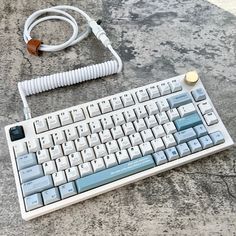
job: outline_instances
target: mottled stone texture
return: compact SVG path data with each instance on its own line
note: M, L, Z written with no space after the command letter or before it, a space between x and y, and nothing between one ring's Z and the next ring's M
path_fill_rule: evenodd
M85 40L81 44L57 53L44 53L42 57L31 56L26 52L22 34L24 22L28 16L37 9L59 4L69 4L80 7L96 19L102 18L104 28L124 62L124 69L121 74L42 94L29 98L30 105L35 116L99 98L132 88L181 74L193 69L197 69L216 107L231 135L236 141L236 69L235 65L236 33L236 17L202 0L130 0L124 1L104 0L62 1L2 0L0 6L0 52L0 112L0 235L131 235L236 235L236 148L231 149L179 168L147 179L28 222L21 219L15 185L3 127L22 119L22 106L17 89L17 82L56 72L69 70L108 59L111 55L105 51L98 41L92 36ZM55 43L64 41L72 31L66 23L48 22L37 27L34 34L46 43Z

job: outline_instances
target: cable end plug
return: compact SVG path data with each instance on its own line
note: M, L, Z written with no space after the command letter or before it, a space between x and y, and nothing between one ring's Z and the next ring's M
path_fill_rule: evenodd
M28 107L24 107L23 111L24 113L25 120L31 119L32 118L30 108Z

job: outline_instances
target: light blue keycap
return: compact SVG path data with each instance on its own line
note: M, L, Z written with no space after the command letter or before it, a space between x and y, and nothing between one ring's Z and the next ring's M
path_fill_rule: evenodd
M192 100L189 94L187 93L183 93L176 95L169 98L167 100L170 106L170 108L176 108L178 107L192 102Z
M190 141L189 140L188 144L192 153L194 153L202 150L202 146L201 145L197 139L195 139Z
M56 188L52 188L44 191L42 193L43 200L45 205L47 205L57 201L60 200L60 195L57 187L54 187Z
M37 164L37 161L35 153L28 153L30 154L23 155L16 158L17 164L19 170L29 167L33 166Z
M44 173L41 165L36 165L31 167L30 167L19 171L19 172L21 183L24 183L29 181L40 177L44 175Z
M208 135L201 137L200 139L199 137L199 142L200 142L204 150L205 149L213 146L213 143L209 135Z
M180 118L174 121L176 127L178 131L184 130L189 128L193 127L202 123L202 121L200 117L197 112L192 114L191 114L187 116Z
M174 135L177 142L179 144L187 142L197 137L197 136L194 130L192 129L194 128L188 128L190 129L183 130L175 133Z
M26 211L29 211L43 206L42 198L40 193L35 194L24 198L26 199L24 199L25 203Z
M207 135L208 133L204 125L202 124L195 126L194 129L197 135L197 137L201 137Z
M116 166L93 174L76 180L76 184L78 192L80 193L97 187L117 180L128 176L148 169L156 166L153 159L151 155L147 155L147 156L142 157Z
M32 194L44 191L45 190L49 189L53 187L53 183L51 175L47 175L31 181L22 184L22 191L24 196L32 195Z
M191 154L190 150L187 144L185 143L183 143L176 146L176 147L181 158L182 157L183 157L187 155Z
M225 142L225 140L221 132L220 131L216 131L218 132L211 133L210 136L212 140L214 145L217 145Z
M177 151L175 147L172 147L167 149L166 148L165 153L169 161L172 161L178 158L179 156Z
M152 155L154 159L157 166L163 164L167 162L167 159L165 153L162 151L158 151L160 152L157 152L153 154Z
M199 88L194 90L193 89L192 94L194 98L194 100L198 102L198 101L202 101L202 100L206 99L205 91L201 88Z
M60 192L62 200L63 199L64 199L74 195L78 193L77 192L76 187L74 182L73 181L68 183L67 183L60 186L59 187Z

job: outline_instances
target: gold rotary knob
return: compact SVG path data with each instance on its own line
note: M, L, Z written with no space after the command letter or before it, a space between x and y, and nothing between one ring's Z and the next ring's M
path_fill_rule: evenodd
M196 71L189 71L191 72L187 72L185 76L185 82L190 85L194 85L199 79L199 77Z

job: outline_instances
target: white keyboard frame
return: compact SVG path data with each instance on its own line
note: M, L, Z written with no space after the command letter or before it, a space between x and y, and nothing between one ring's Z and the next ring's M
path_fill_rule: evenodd
M86 119L84 121L78 122L45 132L38 134L35 133L33 123L40 118L46 118L49 114L44 115L6 126L5 129L14 174L22 217L25 220L29 220L54 211L65 207L85 200L99 195L145 178L162 173L163 172L197 160L210 155L221 151L227 149L234 144L234 143L217 112L200 79L194 86L187 85L184 80L185 74L168 79L130 90L86 103L51 113L49 115L56 115L63 111L71 111L71 110L79 107L86 111L85 114ZM206 99L211 105L215 114L219 121L216 125L207 126L203 118L203 123L209 133L217 131L221 131L225 139L225 142L221 144L175 160L167 163L138 173L93 189L59 201L28 212L25 209L24 199L22 193L21 186L13 146L18 142L25 142L32 138L44 136L45 133L53 133L57 130L62 130L66 127L74 127L75 124L84 122L88 123L95 118L105 117L109 114L110 115L117 113L121 111L128 110L137 106L147 104L159 99L160 97L167 98L185 91L189 92L202 86L206 93ZM120 96L126 92L130 92L135 100L135 105L124 108L92 118L89 117L86 107L90 104L96 102L98 103L103 100L110 99L115 96ZM181 84L183 88L181 91L162 96L145 102L139 103L135 94L140 88L147 88L153 85L157 85L163 82L169 82L174 79L178 80ZM26 138L12 142L10 138L9 131L10 128L17 125L23 125ZM200 102L194 102L194 105L198 104ZM195 106L199 113L198 106Z

